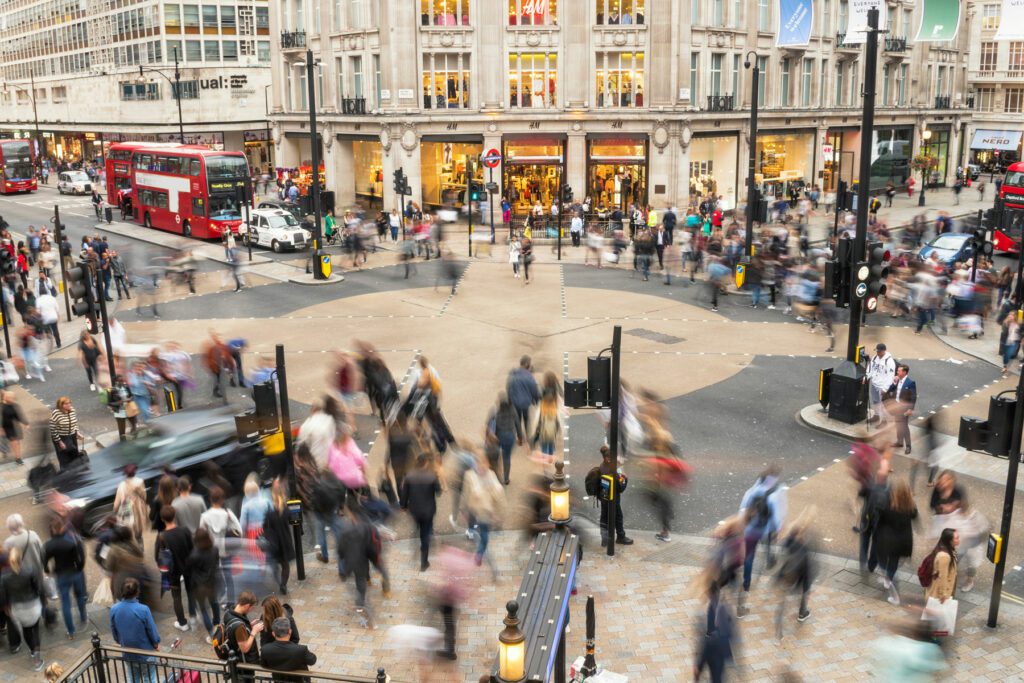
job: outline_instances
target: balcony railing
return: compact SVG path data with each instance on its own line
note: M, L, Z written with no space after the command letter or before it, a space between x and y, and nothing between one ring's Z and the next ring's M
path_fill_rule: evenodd
M847 34L845 31L840 33L836 33L836 38L835 47L843 49L857 49L858 46L853 44L846 44L845 41Z
M734 99L732 95L711 95L707 97L707 111L716 112L725 112L734 110Z
M306 47L306 31L282 31L281 36L281 41L280 45L282 49L302 48Z
M343 98L341 101L341 113L347 115L359 115L366 114L366 98Z
M951 97L947 95L943 96L935 96L934 109L951 109Z
M974 109L975 105L975 96L971 95L965 98L965 106L970 109Z
M907 41L906 37L886 37L884 43L884 50L888 52L893 52L902 53L907 51Z

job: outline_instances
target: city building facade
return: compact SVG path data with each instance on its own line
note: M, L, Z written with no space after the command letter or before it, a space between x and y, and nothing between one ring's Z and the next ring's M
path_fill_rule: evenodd
M315 82L324 177L339 205L397 206L391 174L400 167L409 179L414 200L426 208L463 202L468 158L494 148L503 156L497 168L474 171L484 181L493 180L519 213L539 202L546 208L559 196L559 185L570 185L577 200L590 196L595 207L642 202L657 206L686 204L693 196L714 192L732 207L745 200L752 73L744 64L748 56L761 68L756 178L770 195L804 183L830 190L839 178L858 181L864 46L844 43L852 4L849 0L817 0L808 45L776 48L779 3L774 0L283 0L271 6L273 136L279 166L296 177L309 177L311 160L305 51L311 49L317 61ZM887 30L879 46L876 121L871 188L903 184L912 173L910 161L920 150L939 159L930 181L950 184L967 156L965 138L971 118L967 65L973 6L962 9L958 36L949 42L914 42L923 9L921 0L883 2Z
M271 47L268 0L208 0L200 4L153 0L1 0L0 13L0 135L36 139L36 129L44 156L59 161L93 160L102 156L110 143L123 140L179 141L178 101L174 84L176 60L180 75L182 125L185 141L246 151L252 164L263 169L272 164L266 113L269 99Z

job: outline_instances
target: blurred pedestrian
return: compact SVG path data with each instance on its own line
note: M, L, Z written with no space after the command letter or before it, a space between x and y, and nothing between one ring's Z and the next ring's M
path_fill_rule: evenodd
M502 392L498 396L498 401L488 417L486 436L488 447L498 451L503 464L502 481L507 486L510 480L511 462L512 451L517 441L522 442L523 434L521 423L513 405L509 400L506 393Z
M490 533L495 524L499 523L505 516L505 496L503 488L490 466L489 462L483 454L477 454L474 468L466 473L464 486L465 490L463 499L471 521L470 526L475 527L477 538L475 561L478 567L486 559L494 577L497 577L497 568L493 560L487 553Z
M350 576L354 577L355 597L355 611L364 628L373 628L373 621L366 604L366 592L370 576L370 561L377 557L378 550L375 546L374 533L369 523L358 509L359 505L355 496L349 496L343 507L344 513L340 523L338 538L339 557L338 568L339 577L344 581Z
M941 648L934 640L927 623L919 619L905 619L890 626L894 632L884 634L871 644L871 655L876 665L873 671L874 678L881 681L908 681L923 682L935 680L936 676L949 668Z
M165 526L162 514L164 506L172 506L174 501L177 496L177 480L175 476L170 474L162 474L157 483L157 488L149 509L149 519L153 530L159 532L163 531Z
M733 660L732 646L735 638L735 628L731 611L723 600L718 583L713 581L708 584L707 593L708 604L698 629L698 641L694 666L694 681L699 680L704 670L708 668L711 683L719 683L724 680L725 667Z
M125 441L127 437L127 431L130 424L130 434L133 438L137 434L139 409L132 396L131 390L125 381L122 375L118 374L114 378L113 383L107 394L107 404L116 422L120 441Z
M413 439L408 430L406 415L399 413L393 422L385 427L388 449L387 454L386 467L390 467L394 477L395 490L399 498L399 505L403 510L408 506L405 498L404 481L413 463Z
M766 567L771 568L774 564L772 553L772 541L786 517L786 497L778 466L772 464L757 479L752 487L745 492L738 512L745 516L744 545L743 592L737 608L737 616L742 617L749 611L745 604L745 599L751 584L753 565L758 544L764 538L766 546Z
M330 396L320 399L316 399L312 402L310 414L300 427L297 439L297 444L305 444L316 466L321 468L326 466L328 451L336 436L336 420L332 415L325 411L325 400L335 401Z
M222 585L220 565L220 556L209 531L202 526L195 531L193 548L186 562L185 569L192 582L188 589L206 630L206 642L211 644L214 625L220 623L220 604L218 598Z
M171 504L176 513L176 521L178 525L188 530L190 534L194 535L199 526L200 518L207 508L206 504L202 497L192 492L192 481L188 475L182 475L177 480L177 496L173 500Z
M214 485L208 491L210 506L201 516L199 526L209 533L220 557L223 586L228 602L234 598L234 584L231 571L233 555L227 552L226 541L227 536L238 537L242 535L242 528L238 519L231 510L224 508L225 493L221 487Z
M245 546L254 557L264 559L262 547L266 519L271 507L270 501L263 495L259 483L259 479L255 473L249 473L244 483L244 496L239 517L239 521L242 531L242 535L246 542Z
M872 477L869 478L861 488L858 494L863 500L859 524L857 528L859 533L859 561L862 572L873 573L878 563L877 546L875 535L880 513L888 504L890 496L889 485L889 478L891 462L883 456L878 462Z
M287 504L288 496L284 480L279 477L274 480L271 490L271 505L267 512L264 527L264 547L268 556L268 562L273 568L281 595L288 595L287 585L290 574L290 564L295 558L296 550L290 525Z
M786 532L780 544L781 556L779 571L776 578L784 590L779 603L776 619L777 636L781 639L783 635L782 619L785 612L786 599L791 591L799 590L801 595L797 618L797 622L804 622L810 615L808 599L813 579L814 569L810 544L808 527L816 514L816 509L812 506L803 511Z
M71 399L65 395L57 398L56 407L51 413L49 423L49 431L59 463L60 470L64 471L78 463L81 455L78 444L82 437L79 431L77 413L76 409L72 406Z
M606 446L602 446L600 450L602 461L598 467L599 477L613 477L615 481L614 486L614 501L609 501L599 496L601 513L600 521L601 539L602 548L607 546L611 532L608 526L609 505L615 504L615 526L616 544L626 546L631 545L635 542L625 534L624 516L621 505L621 499L628 486L628 477L616 469L610 449Z
M532 371L532 359L527 354L520 358L519 367L510 371L506 384L506 393L515 410L521 425L519 444L523 443L523 435L530 434L530 409L540 402L540 392L535 378Z
M158 651L161 640L149 606L140 603L140 584L135 578L129 578L124 582L120 601L110 609L110 620L111 634L115 642L121 647L147 651ZM127 652L124 657L128 665L129 680L133 683L157 683L157 673L155 665L155 657Z
M541 398L539 405L536 429L531 442L531 448L539 448L541 453L545 455L550 459L554 456L557 439L562 432L562 427L558 412L559 408L557 394L548 393Z
M891 485L887 504L879 509L874 541L879 562L883 575L881 579L883 587L888 591L888 602L896 606L900 606L900 598L895 578L896 572L902 558L909 558L913 553L913 525L919 516L909 483L903 478L898 478Z
M117 519L117 524L130 530L134 539L141 547L143 531L147 517L147 497L145 483L142 479L136 476L137 465L130 463L125 466L123 471L125 478L119 484L116 490L112 509ZM118 595L118 591L114 591L114 595Z
M186 594L190 620L194 623L196 615L195 601L190 591L191 578L188 574L188 561L193 549L193 536L185 528L177 526L175 509L170 505L163 505L160 514L164 529L157 534L154 552L154 558L162 574L162 579L171 593L173 607L176 618L174 627L181 631L190 631L190 622L186 620L182 597L183 586Z
M46 571L50 573L50 563L53 563L52 573L55 577L56 583L60 596L63 618L68 639L73 639L76 631L72 614L71 593L74 592L79 614L79 626L85 626L87 619L86 605L88 597L86 588L84 571L85 565L85 552L82 540L74 531L73 527L67 526L61 518L55 516L50 523L51 539L47 541L43 549L43 566Z
M30 426L17 402L14 392L10 391L2 391L2 406L0 406L0 425L2 429L4 440L1 445L5 461L12 453L17 465L23 465L22 452L22 440L25 432Z
M457 660L455 648L458 611L467 598L475 571L475 562L471 554L451 546L444 546L438 554L438 567L433 579L433 600L440 610L444 625L444 647L435 654L442 659Z
M409 473L403 484L403 496L406 501L408 510L417 526L420 540L420 571L424 571L430 567L429 552L433 532L434 518L436 514L436 500L442 490L440 482L432 467L431 457L429 453L422 453L418 456L416 469Z

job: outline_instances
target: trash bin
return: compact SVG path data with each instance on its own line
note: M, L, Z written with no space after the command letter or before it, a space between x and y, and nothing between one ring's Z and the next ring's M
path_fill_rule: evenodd
M566 379L564 382L564 402L566 407L573 408L581 408L587 406L587 380L583 379Z
M1009 456L1015 414L1016 400L1013 390L990 397L989 405L987 450L991 455L1002 456Z
M588 360L588 405L596 407L609 407L611 398L611 356L590 356Z
M988 439L988 423L979 418L962 416L960 421L960 425L958 437L958 445L970 451L982 451L986 450Z
M113 210L111 206L106 206L104 209L104 214L106 222L109 224L112 222L113 216Z
M862 367L849 361L845 361L833 370L830 380L828 414L829 418L849 424L854 424L865 419L867 412L867 386L863 383L864 371Z

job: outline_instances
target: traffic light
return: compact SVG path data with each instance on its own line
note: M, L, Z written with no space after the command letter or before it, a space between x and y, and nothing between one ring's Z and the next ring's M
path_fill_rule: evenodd
M993 244L987 238L987 228L976 228L971 231L972 235L971 239L972 257L979 254L986 257L990 257L993 251Z
M573 200L573 191L570 185L563 185L562 190L562 204L571 204Z
M393 172L394 184L394 189L395 193L400 195L409 194L406 190L408 189L408 183L403 171L400 167Z
M469 193L470 201L481 201L485 199L485 192L482 183L474 180L470 182Z
M825 279L825 296L834 299L837 308L848 308L850 301L850 288L852 245L852 240L848 238L842 238L837 241L836 257L832 260L826 262Z
M847 201L848 185L845 181L839 180L837 184L836 195L836 202L835 211L842 211L848 209Z
M890 258L890 253L881 242L873 242L868 244L867 253L867 271L865 309L868 313L876 311L878 304L878 298L886 293L886 280L889 273L888 262ZM857 265L859 271L861 263Z
M99 317L92 276L92 271L89 264L85 261L79 261L77 265L67 270L66 277L68 284L68 293L74 302L71 308L74 315L87 317L89 324L90 333L96 334L98 330L97 321Z
M16 263L15 259L6 248L0 248L0 275L5 279L16 274Z

